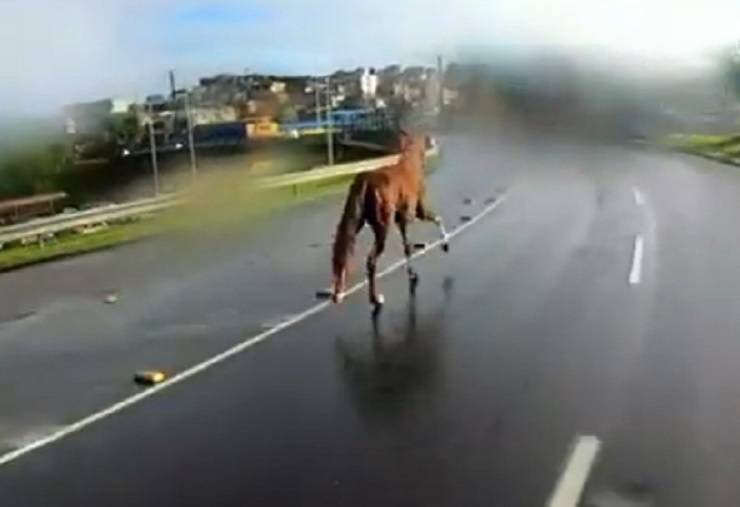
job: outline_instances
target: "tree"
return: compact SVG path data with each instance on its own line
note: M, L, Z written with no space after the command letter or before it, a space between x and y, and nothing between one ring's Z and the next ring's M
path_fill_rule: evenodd
M48 146L35 145L26 147L13 153L9 154L0 161L0 198L6 198L24 196L57 190L59 177L65 166L66 152L63 144L56 143Z

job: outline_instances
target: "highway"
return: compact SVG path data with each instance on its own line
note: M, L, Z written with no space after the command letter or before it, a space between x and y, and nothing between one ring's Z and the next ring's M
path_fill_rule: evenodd
M588 145L553 139L530 143L515 137L443 139L441 168L430 177L432 199L452 230L475 220L453 239L449 255L434 248L414 261L422 281L412 297L401 268L379 282L387 303L377 319L371 319L365 291L359 290L338 307L315 302L312 294L329 283L329 247L342 197L314 202L277 214L255 231L207 231L200 237L164 238L5 274L0 277L0 408L0 504L4 506L244 506L545 506L571 468L568 457L575 443L597 438L599 451L583 468L582 507L722 507L740 505L740 484L735 477L740 461L740 311L740 234L740 171L705 160L624 147ZM176 375L242 342L249 346L149 396L131 399L143 391L130 381L134 370L157 367ZM434 227L417 224L410 230L415 240L433 241ZM391 266L401 255L395 236L382 266ZM121 298L116 305L103 304L102 296L113 289ZM96 413L102 417L66 432L65 428Z

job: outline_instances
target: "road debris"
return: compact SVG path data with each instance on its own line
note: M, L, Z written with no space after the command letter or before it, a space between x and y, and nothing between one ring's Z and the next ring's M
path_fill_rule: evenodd
M333 296L333 292L332 291L327 289L323 289L323 290L316 291L315 296L318 299L324 300L329 299Z
M141 371L135 373L134 378L135 383L146 386L151 386L162 382L168 377L165 373L161 371L151 370Z

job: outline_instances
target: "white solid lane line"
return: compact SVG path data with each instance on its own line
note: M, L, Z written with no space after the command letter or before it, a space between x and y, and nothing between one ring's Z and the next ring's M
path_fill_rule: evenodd
M583 491L602 444L596 436L577 436L575 442L552 494L547 503L547 507L575 507L579 504Z
M333 304L325 300L281 322L270 329L248 338L228 349L171 377L163 382L122 400L100 411L90 415L47 436L0 456L0 466L7 464L33 451L62 439L69 435L82 430L139 402L202 372L266 340L276 334L301 322L306 319L326 309ZM495 201L484 208L470 220L462 224L448 234L448 240L452 239L476 223L504 202L508 195L504 193L498 196ZM378 273L377 277L382 278L405 266L406 260L402 258ZM443 240L438 239L412 255L412 259L421 257L440 245ZM364 281L350 288L345 294L349 296L365 287L368 283Z
M632 189L635 202L638 206L641 206L645 204L645 199L643 194L637 187L633 187Z
M628 280L630 285L635 285L640 283L641 279L644 245L644 241L642 235L637 235L635 238L633 251L632 262Z

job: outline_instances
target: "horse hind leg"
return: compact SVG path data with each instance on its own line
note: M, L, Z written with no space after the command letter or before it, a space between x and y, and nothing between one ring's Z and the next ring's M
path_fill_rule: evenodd
M433 223L437 226L442 244L442 250L445 252L449 252L449 236L446 230L443 219L437 214L430 210L426 205L424 201L420 199L417 204L416 215L419 220Z
M370 304L377 308L383 305L385 301L384 296L377 291L377 283L376 279L377 265L377 261L384 251L387 234L387 226L381 225L374 225L373 228L375 236L375 242L368 255L366 264Z
M398 218L397 223L401 235L406 263L406 269L409 280L409 287L412 294L414 293L419 280L418 275L414 269L411 262L412 248L407 236L407 222L405 218Z

